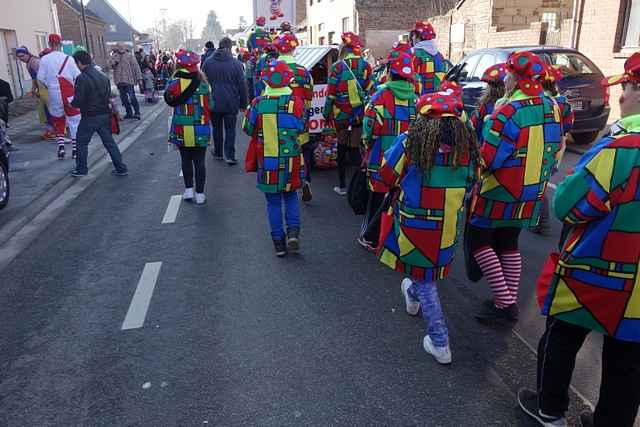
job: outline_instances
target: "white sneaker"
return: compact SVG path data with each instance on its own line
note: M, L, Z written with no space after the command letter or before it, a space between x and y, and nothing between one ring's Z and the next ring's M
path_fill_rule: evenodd
M408 289L412 286L413 282L410 278L405 278L401 284L401 291L405 299L406 311L409 315L413 316L417 315L420 309L420 303L413 300L408 294Z
M194 192L193 188L186 188L182 198L186 201L191 201L194 197Z
M452 356L450 348L448 345L444 347L436 347L432 342L429 335L425 335L423 342L423 346L426 352L430 354L435 358L438 363L443 364L450 364L452 361Z
M196 193L195 196L195 202L197 205L201 205L205 203L206 201L206 197L204 193Z
M338 186L335 186L333 189L334 192L341 196L345 196L347 193L346 189Z

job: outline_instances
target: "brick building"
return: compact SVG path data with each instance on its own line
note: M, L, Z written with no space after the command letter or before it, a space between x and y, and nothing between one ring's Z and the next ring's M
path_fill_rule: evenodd
M82 16L81 6L79 0L53 0L56 6L60 28L61 35L64 40L69 40L73 41L75 45L82 45L88 48L93 57L96 64L105 67L107 63L107 48L105 39L106 23L86 6L85 9L85 16L87 31L87 37L85 38Z

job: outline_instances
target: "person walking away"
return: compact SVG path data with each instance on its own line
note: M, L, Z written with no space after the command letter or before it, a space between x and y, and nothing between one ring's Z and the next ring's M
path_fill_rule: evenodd
M117 44L111 54L109 63L113 71L113 77L120 94L121 101L126 111L125 119L132 119L141 120L140 109L136 96L134 86L143 79L141 70L135 58L122 44Z
M156 74L153 63L148 54L143 58L141 69L143 77L143 83L144 93L145 99L147 103L153 103L156 101L155 94L155 84Z
M206 173L205 163L207 148L210 144L211 134L209 115L209 104L210 88L206 78L199 68L200 56L194 52L181 49L176 53L177 69L173 79L169 81L164 96L165 102L173 108L173 113L168 142L178 147L180 153L185 190L183 197L184 201L191 201L195 199L195 204L202 205L207 201L204 192ZM195 175L195 195L194 192L194 173Z
M545 64L545 75L542 84L545 94L549 98L558 105L560 111L562 130L562 144L557 156L558 163L552 172L553 176L558 170L566 148L567 141L570 136L570 131L572 130L575 116L570 103L566 97L559 92L558 83L563 77L560 70L549 64ZM551 235L551 226L549 218L549 202L546 192L543 200L541 209L540 222L538 226L530 230L545 237Z
M385 84L388 81L389 75L388 71L390 54L384 61L379 59L379 64L372 70L372 84L368 96L372 97L381 85ZM403 41L394 42L392 48L391 52L402 52L411 56L413 62L413 49L410 42L402 40ZM419 94L419 84L416 78L414 80L414 84L417 97Z
M203 54L202 54L200 66L202 68L207 60L214 54L216 50L215 47L214 43L211 41L207 41L205 44L205 49Z
M440 85L444 79L449 67L447 62L444 57L438 50L435 39L436 33L432 25L426 21L417 21L413 29L410 34L414 49L414 67L418 76L420 90L418 95L421 95L439 90Z
M504 82L508 100L494 111L484 127L481 155L486 167L469 217L469 236L472 252L493 293L493 301L485 301L475 319L484 324L517 322L519 313L517 301L522 265L522 257L518 247L518 240L521 229L534 227L539 224L541 204L552 171L556 163L556 155L561 147L561 127L558 106L544 95L540 80L544 74L544 64L538 56L529 52L513 52L506 62L507 75Z
M300 137L305 131L305 111L304 99L293 96L289 85L294 73L285 61L273 60L267 67L261 77L267 85L264 94L254 99L243 120L243 131L256 142L257 173L257 188L266 194L267 212L276 255L280 257L285 256L287 251L299 251L300 221L300 211L297 190L301 188L304 175L304 161L300 144ZM282 218L282 206L284 202L285 208L285 215L287 230L285 234Z
M263 72L267 65L271 60L279 58L279 53L273 44L274 43L269 43L261 50L256 62L254 69L254 92L253 96L256 97L262 94L266 87L265 83L261 79L262 72Z
M305 108L307 112L310 110L313 96L313 80L309 71L303 66L297 63L294 57L295 50L300 43L294 33L283 31L278 38L274 40L273 45L279 54L278 59L287 63L291 69L294 75L290 85L293 96L304 100ZM305 171L305 177L302 189L302 201L307 202L312 201L311 182L311 168L313 163L314 147L310 140L308 129L308 121L309 115L305 113L305 127L306 131L302 134L300 140L304 157ZM286 21L282 24L289 24Z
M232 40L226 37L219 42L219 47L209 60L205 63L203 70L209 81L213 95L213 105L211 109L211 121L213 128L214 150L213 157L222 161L224 153L224 158L229 165L235 165L237 162L235 154L235 142L237 117L239 110L245 110L247 106L247 95L242 64L231 54Z
M114 166L112 174L118 176L128 176L127 166L123 162L121 153L112 135L110 117L110 105L111 85L108 77L96 69L89 53L83 50L79 50L72 55L81 73L75 81L75 95L71 105L81 110L81 120L79 124L77 135L78 154L76 160L76 167L70 174L75 177L87 176L88 172L88 146L93 135L98 133L106 150L109 154Z
M495 109L497 101L503 98L505 94L504 80L506 76L506 69L504 63L499 63L492 66L485 71L481 79L487 86L482 96L478 105L471 115L470 121L476 133L476 136L479 144L483 143L483 129L485 120L491 116Z
M437 291L436 281L447 278L455 252L460 226L464 222L463 206L465 195L473 186L477 176L479 153L474 132L460 119L463 109L462 98L459 92L439 92L422 96L417 103L418 119L410 125L408 132L401 134L385 154L379 173L381 180L394 190L395 195L387 215L391 216L391 223L381 231L379 255L380 262L406 276L401 285L408 315L416 316L421 308L426 327L426 334L423 340L423 349L441 364L449 364L452 360L447 327Z
M386 184L380 178L379 171L382 161L384 152L390 148L399 134L406 132L410 125L416 118L416 98L414 85L415 77L411 55L398 51L392 51L387 59L388 67L389 81L383 84L373 96L365 108L362 140L366 151L369 197L366 213L363 220L361 231L358 241L360 245L369 250L374 251L378 246L378 240L380 233L380 221L372 221L382 206L385 196L389 190Z
M567 426L565 416L569 402L569 390L577 354L590 331L603 334L601 383L599 399L594 412L587 411L580 415L581 426L609 427L632 427L637 416L640 399L640 274L638 267L640 263L640 154L640 53L635 53L625 63L624 74L604 79L603 86L622 84L623 93L620 99L621 127L616 134L603 137L580 159L573 172L558 185L553 204L555 214L570 230L563 242L559 260L547 290L541 289L543 315L547 315L546 328L538 347L537 389L521 389L517 395L520 407L544 426Z
M363 46L359 37L350 31L341 35L342 43L339 55L339 60L333 64L330 70L327 88L327 95L323 113L326 122L334 124L338 137L338 172L339 184L333 189L337 194L343 196L347 194L346 183L347 155L350 157L351 162L361 164L360 147L362 135L362 123L364 115L365 98L373 83L372 78L372 68L361 56Z
M77 131L80 120L80 110L70 105L74 95L75 79L81 74L72 58L62 52L61 36L57 34L49 34L48 41L51 52L41 58L37 78L47 89L48 108L55 131L57 143L57 157L62 160L65 156L65 139L66 127L68 124L72 145L72 158L77 157L76 141Z

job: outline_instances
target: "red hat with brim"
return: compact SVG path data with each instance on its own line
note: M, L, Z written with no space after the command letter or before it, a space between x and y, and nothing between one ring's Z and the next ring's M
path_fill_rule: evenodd
M62 40L62 38L59 34L51 33L53 34L49 34L48 39L49 44L60 44Z
M412 56L404 52L400 51L392 51L388 58L388 62L389 72L402 78L413 81L415 78L415 69L414 71Z
M277 51L283 54L289 54L295 51L299 44L297 37L291 33L283 33L274 40L273 45Z
M362 51L362 42L359 36L352 32L346 32L341 35L342 41L345 47L356 55L360 55Z
M423 116L436 117L455 117L460 118L464 109L462 98L458 92L444 92L441 91L433 93L428 93L420 97L416 104L416 109L419 114Z
M412 32L419 35L423 40L432 40L436 38L436 33L431 23L427 21L417 21Z
M545 63L541 60L539 56L531 52L525 51L511 53L506 63L506 70L515 75L518 81L518 86L523 93L529 96L541 96L543 93L543 88L540 80L545 76Z
M267 66L261 74L261 80L265 82L270 88L280 88L289 86L291 80L294 76L293 72L286 62L273 59Z
M492 66L485 71L481 79L481 81L488 83L503 83L506 76L506 69L504 63L499 63Z
M625 72L623 74L611 76L606 78L601 81L602 86L611 86L628 82L640 83L640 52L635 52L632 56L628 58L624 65Z
M192 51L181 49L175 54L176 58L176 63L179 68L183 68L190 72L198 71L198 65L200 62L200 55Z
M264 26L266 23L266 18L264 16L260 16L256 18L256 25L260 26Z

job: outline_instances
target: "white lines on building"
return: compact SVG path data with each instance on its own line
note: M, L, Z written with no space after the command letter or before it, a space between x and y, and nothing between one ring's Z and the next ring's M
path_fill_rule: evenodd
M172 195L162 220L162 224L175 223L176 219L180 206L182 199L182 195Z
M139 328L143 326L156 283L163 262L151 262L145 264L127 313L123 322L121 329L126 330Z

